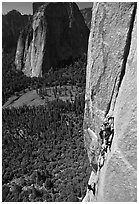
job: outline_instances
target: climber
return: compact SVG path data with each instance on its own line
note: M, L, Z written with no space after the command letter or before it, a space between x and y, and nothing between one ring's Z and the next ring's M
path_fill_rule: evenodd
M104 131L103 136L104 134L103 143L105 146L105 151L107 154L108 145L108 141L111 134L111 126L108 120L105 120L104 123L104 128L103 133Z
M99 133L100 137L100 138L103 144L104 135L103 137L103 129L101 129Z
M108 140L108 146L110 151L111 151L111 147L113 139L114 133L114 129L112 129L111 134Z
M92 170L90 178L88 184L88 188L89 192L91 190L95 196L96 190L96 185L98 181L98 176L97 172L96 172Z
M93 190L91 185L89 183L88 186L88 190Z
M94 195L95 195L95 191L96 183L93 183L93 188L92 186L88 184L88 190L92 190Z
M106 130L107 132L107 139L106 137L107 140L106 141L107 147L107 149L108 147L111 152L111 147L114 134L114 118L113 117L109 117L108 119L109 125L108 125Z
M107 147L106 144L102 144L101 155L101 157L103 157L105 161L105 155L107 151Z
M105 130L105 126L103 124L100 129L100 130L99 134L103 145L105 142L105 137L106 133Z

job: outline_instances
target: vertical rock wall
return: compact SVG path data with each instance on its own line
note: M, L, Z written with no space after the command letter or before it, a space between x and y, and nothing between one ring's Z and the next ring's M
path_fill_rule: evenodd
M85 202L94 201L110 201L114 202L119 201L136 201L137 197L136 193L137 181L136 168L137 162L137 119L136 115L137 111L137 89L136 78L137 74L136 68L137 62L136 49L137 45L136 22L136 3L94 3L92 11L92 15L91 30L89 40L86 85L86 99L84 121L84 139L90 163L92 167L92 174L91 174L86 195L83 201Z

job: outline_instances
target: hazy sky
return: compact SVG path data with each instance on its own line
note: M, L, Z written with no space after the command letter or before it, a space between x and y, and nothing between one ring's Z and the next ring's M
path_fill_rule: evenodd
M11 10L15 9L16 10L17 10L23 14L32 14L32 2L2 2L2 13L5 14ZM90 7L92 6L92 2L76 2L78 5L80 9Z

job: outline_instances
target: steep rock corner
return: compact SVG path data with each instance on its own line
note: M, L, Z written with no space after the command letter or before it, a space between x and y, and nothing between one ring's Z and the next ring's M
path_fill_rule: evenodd
M137 46L137 34L136 3L94 3L92 11L92 18L88 49L87 73L86 80L86 94L85 98L86 102L85 106L84 123L84 138L85 146L87 150L90 163L92 167L92 172L88 184L87 192L83 202L91 202L95 201L104 202L129 202L137 201L137 140L137 87L136 70L137 62L136 48Z

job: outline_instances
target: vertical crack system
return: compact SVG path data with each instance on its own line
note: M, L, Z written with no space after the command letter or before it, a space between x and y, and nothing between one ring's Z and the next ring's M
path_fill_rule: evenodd
M88 184L88 191L92 191L95 201L98 188L98 184L100 171L104 164L107 158L107 155L111 150L112 143L114 135L114 118L113 116L109 116L108 114L111 107L112 98L114 93L115 85L116 85L117 77L116 78L110 101L107 108L104 121L101 127L100 126L100 130L98 138L100 138L100 149L99 156L97 160L97 171L92 171L92 172L89 183ZM121 72L119 76L119 82L117 87L117 91L114 104L115 105L116 100L123 78L125 74L126 69L126 65L130 49L132 34L135 18L136 15L137 3L134 3L134 6L131 18L129 30L127 35L126 44L124 50L122 67L121 68ZM91 129L89 130L92 131L92 134L95 134Z
M130 22L129 31L128 29L127 37L124 50L123 57L123 62L121 67L121 71L118 77L117 76L115 82L114 86L110 100L108 104L107 109L105 114L105 118L106 116L112 108L112 112L114 110L115 102L116 104L116 99L118 95L121 84L125 74L126 69L126 65L130 49L132 34L136 13L137 5L138 4L134 3L134 6ZM116 95L113 100L114 92L116 92ZM113 104L110 103L113 101ZM116 86L116 91L115 89ZM116 84L117 82L117 86Z
M134 7L130 23L129 31L128 31L126 43L124 50L123 59L122 67L121 70L119 83L118 88L117 94L118 96L118 92L122 82L123 78L125 74L127 59L129 54L131 42L132 34L132 32L134 24L135 17L136 15L137 3L134 3Z

